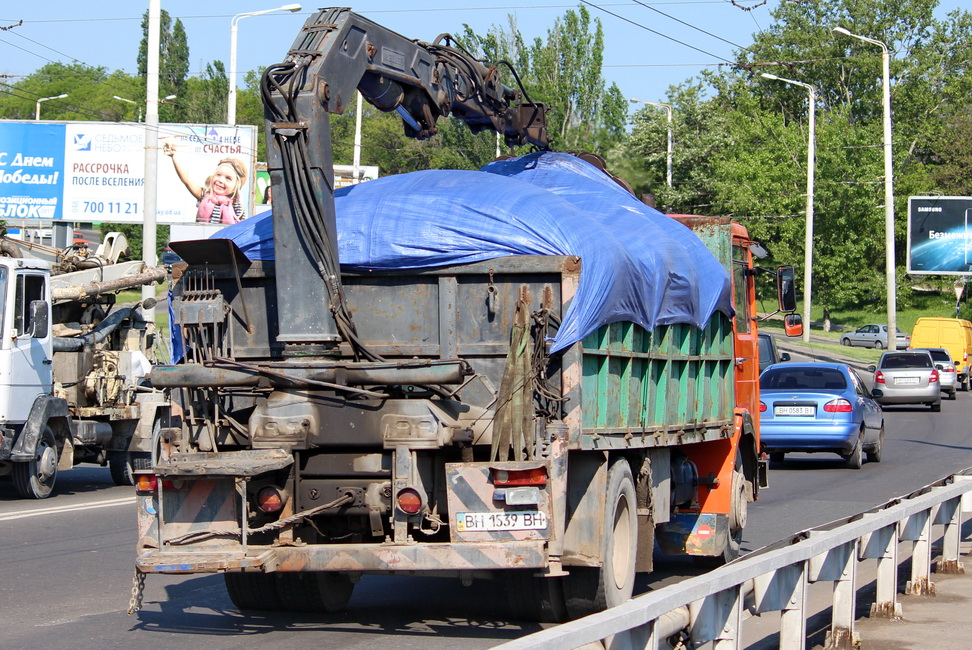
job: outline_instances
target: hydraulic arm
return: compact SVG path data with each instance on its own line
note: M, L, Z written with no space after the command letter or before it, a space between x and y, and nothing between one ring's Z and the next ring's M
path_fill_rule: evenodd
M501 65L516 75L508 64L484 65L463 50L445 44L452 38L441 34L433 44L409 40L343 8L322 9L307 20L284 62L267 68L262 81L269 168L272 182L277 291L280 329L278 340L285 345L285 354L330 354L341 340L350 342L356 357L374 359L356 343L354 328L344 303L340 278L333 196L333 166L328 113L343 113L356 90L381 111L396 111L402 118L406 135L421 139L433 137L439 117L452 115L464 121L475 132L492 130L503 135L508 146L530 144L543 149L549 145L545 124L545 107L526 98L524 93L501 83Z

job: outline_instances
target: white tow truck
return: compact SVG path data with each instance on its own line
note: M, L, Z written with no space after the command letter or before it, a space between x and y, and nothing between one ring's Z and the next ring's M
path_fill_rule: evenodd
M148 446L156 416L167 407L162 394L148 383L156 328L142 316L141 306L151 307L148 301L126 305L115 304L118 292L166 280L165 267L147 268L143 261L120 261L129 247L122 233L110 233L94 253L83 246L65 251L11 239L0 239L0 456L0 477L9 475L20 497L39 499L52 495L57 473L83 462L108 465L115 484L132 484L132 469L149 462Z

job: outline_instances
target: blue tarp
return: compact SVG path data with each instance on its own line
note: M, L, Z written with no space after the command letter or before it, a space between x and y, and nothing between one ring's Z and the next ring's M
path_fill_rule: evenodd
M423 268L481 261L509 255L577 255L583 259L578 291L553 342L552 351L560 350L607 323L630 320L650 330L661 324L690 323L702 328L716 309L731 314L729 273L689 229L637 200L597 168L571 155L542 152L489 164L480 171L430 170L385 177L334 192L341 268L351 271ZM273 260L273 222L268 211L222 230L213 237L231 238L251 260Z

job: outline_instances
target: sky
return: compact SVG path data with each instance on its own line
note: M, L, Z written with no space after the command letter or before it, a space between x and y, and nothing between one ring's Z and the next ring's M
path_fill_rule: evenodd
M592 16L601 19L605 36L605 66L602 72L608 83L615 82L626 97L650 101L665 101L668 88L731 59L733 51L752 42L752 34L772 25L771 11L785 0L595 0L586 3ZM23 3L6 3L0 10L0 81L10 83L52 61L77 62L134 73L141 34L141 15L148 7L148 1L101 0L96 2L47 0ZM580 3L561 0L527 0L523 5L504 0L414 0L410 3L374 0L353 3L352 10L410 39L432 41L441 33L461 34L464 22L483 35L494 25L507 26L511 14L526 40L544 36L557 18ZM208 61L221 60L228 66L232 15L272 8L276 3L242 0L233 5L183 0L161 0L161 8L185 24L190 52L190 74L202 73ZM306 4L298 13L278 12L240 19L238 31L238 83L242 85L244 72L282 61L298 32L317 4ZM964 5L967 0L942 0L938 14ZM22 19L23 25L7 29Z

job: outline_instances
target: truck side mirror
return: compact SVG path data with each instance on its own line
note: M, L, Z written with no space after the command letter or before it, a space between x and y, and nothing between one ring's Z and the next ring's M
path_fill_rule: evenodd
M784 318L784 331L787 337L791 337L802 336L803 332L803 328L802 317L798 314L787 314Z
M778 267L777 274L777 282L779 305L780 311L785 312L792 312L796 310L796 303L795 272L793 266L786 265Z
M33 300L30 304L30 328L29 335L33 338L42 339L48 337L49 325L49 307L47 302L43 300Z

